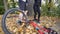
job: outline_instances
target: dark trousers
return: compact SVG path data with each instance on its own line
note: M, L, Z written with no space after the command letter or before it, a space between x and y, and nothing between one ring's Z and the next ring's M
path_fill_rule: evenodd
M38 13L38 21L40 18L40 6L39 5L35 5L35 3L33 7L34 11L34 18L35 20Z
M26 2L25 2L21 0L19 0L19 7L20 9L25 11L26 9L27 11L26 6Z

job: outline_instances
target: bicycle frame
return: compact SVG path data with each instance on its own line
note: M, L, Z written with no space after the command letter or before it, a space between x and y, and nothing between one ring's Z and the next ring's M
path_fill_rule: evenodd
M30 21L30 24L37 30L39 34L44 34L46 31L48 33L50 31L48 30L42 26L37 25L37 23L33 21ZM44 31L45 31L45 32L44 33Z

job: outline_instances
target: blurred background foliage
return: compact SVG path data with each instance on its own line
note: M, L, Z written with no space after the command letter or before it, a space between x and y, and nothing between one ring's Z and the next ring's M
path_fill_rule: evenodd
M55 16L60 17L60 0L40 0L42 1L41 8L41 16L53 16L54 17ZM18 0L0 0L0 14L4 14L4 12L11 8L19 7L18 4ZM32 2L32 0L31 0L31 4ZM30 9L30 8L29 7L29 9ZM32 12L33 12L33 11L32 10Z
M4 12L4 7L3 0L0 0L0 14L3 14Z

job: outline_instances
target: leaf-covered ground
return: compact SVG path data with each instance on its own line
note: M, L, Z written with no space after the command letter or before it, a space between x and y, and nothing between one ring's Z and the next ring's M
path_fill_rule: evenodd
M7 21L8 23L7 24L8 26L7 26L9 28L10 32L15 32L13 34L18 34L18 32L22 34L37 34L37 31L30 25L25 28L23 25L24 25L24 23L20 26L15 23L16 21L15 19L18 19L18 18L10 18L10 19L7 19ZM40 18L41 23L39 25L46 26L47 28L50 28L50 27L58 32L60 32L60 19L58 19L57 17L47 17L47 16L43 17ZM2 15L0 15L0 34L4 34L4 32L2 31L1 24L2 23L1 20L2 20ZM30 17L29 19L32 19L32 17ZM26 31L25 33L24 31ZM34 32L32 33L32 32ZM23 26L23 27L22 26ZM24 33L23 32L24 32ZM60 33L59 33L60 34Z

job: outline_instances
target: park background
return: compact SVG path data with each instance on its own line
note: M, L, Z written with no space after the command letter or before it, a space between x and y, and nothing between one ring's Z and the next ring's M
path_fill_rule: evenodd
M49 0L40 0L42 1L41 6L41 18L42 22L43 20L47 21L43 23L45 26L47 22L52 26L56 26L56 28L54 27L59 33L60 31L60 26L59 28L60 24L60 0L51 0L52 1ZM2 22L1 22L3 14L9 9L19 7L18 4L18 0L0 0L0 34L4 34L2 30L1 25ZM33 16L34 12L33 14L33 6L34 0L28 0L29 2L29 7L27 7L29 11L28 15L31 16ZM50 3L48 2L50 1ZM49 8L51 9L48 9ZM48 21L49 20L51 21ZM53 24L52 25L52 23L53 23Z

